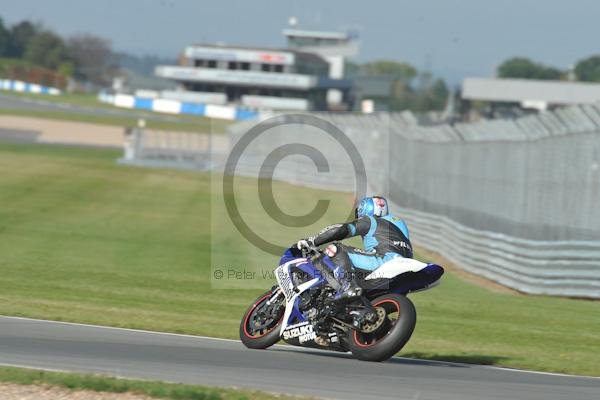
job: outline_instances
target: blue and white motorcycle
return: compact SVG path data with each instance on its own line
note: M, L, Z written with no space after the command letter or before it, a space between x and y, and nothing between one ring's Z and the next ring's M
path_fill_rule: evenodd
M426 290L438 284L444 271L440 265L427 264L408 258L394 258L373 271L356 270L357 281L363 289L363 296L350 300L336 299L336 290L328 283L326 273L336 268L330 258L319 249L315 247L303 252L293 247L286 250L275 273L278 284L258 298L245 313L240 323L240 338L246 347L256 349L266 349L281 340L293 345L346 352L350 351L358 359L368 361L384 361L396 354L410 339L416 323L416 311L414 305L406 296L412 292Z

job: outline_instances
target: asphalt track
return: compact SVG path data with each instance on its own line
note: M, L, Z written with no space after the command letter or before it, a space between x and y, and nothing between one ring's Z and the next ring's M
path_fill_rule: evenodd
M350 355L278 345L269 350L248 350L239 341L131 330L8 317L0 317L0 364L54 370L101 373L122 377L137 378L206 385L251 388L274 392L344 399L362 399L367 398L424 400L429 399L463 400L474 399L541 399L600 400L600 379L541 373L455 363L396 358L384 363L367 363L352 359Z
M36 111L55 112L65 112L84 115L143 118L148 120L152 120L170 122L177 122L180 120L175 116L163 115L147 111L97 107L78 105L53 101L48 101L43 99L13 96L0 93L0 109L10 109Z

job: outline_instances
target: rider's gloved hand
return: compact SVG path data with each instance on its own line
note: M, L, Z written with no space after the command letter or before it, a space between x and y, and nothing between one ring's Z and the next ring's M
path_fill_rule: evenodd
M314 243L311 238L305 238L307 239L302 239L297 242L296 247L300 250L306 249L307 250L314 246Z

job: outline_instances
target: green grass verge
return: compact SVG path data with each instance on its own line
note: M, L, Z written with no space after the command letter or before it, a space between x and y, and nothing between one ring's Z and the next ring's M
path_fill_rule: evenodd
M0 382L7 382L25 385L47 385L65 388L72 390L88 390L100 392L127 393L143 394L151 397L178 400L252 400L298 399L302 398L248 390L219 388L196 385L191 385L139 380L115 378L100 375L54 372L17 368L0 367Z
M21 92L2 90L0 93L7 96L36 100L40 100L60 104L68 104L86 107L105 108L115 109L116 107L99 101L97 95L92 93L63 93L57 96L45 94Z
M244 242L229 222L218 200L219 186L217 177L199 173L117 166L114 160L121 155L116 151L0 143L0 314L233 338L237 337L238 324L243 311L268 283L237 282L239 288L257 287L251 290L217 290L211 279L211 265L245 266L257 260L268 269L276 264L276 258L262 254ZM401 354L405 356L489 364L548 371L593 375L600 375L599 353L600 345L600 302L493 292L468 282L448 272L438 288L411 296L417 307L419 318L413 337ZM273 187L280 208L290 213L300 215L311 210L317 197L332 198L332 210L321 220L305 230L304 234L316 231L320 225L345 220L349 201L347 195L300 188L278 182ZM264 216L256 199L256 180L236 178L239 204L252 228L281 243L291 243L299 233L280 229ZM211 230L211 216L219 224Z

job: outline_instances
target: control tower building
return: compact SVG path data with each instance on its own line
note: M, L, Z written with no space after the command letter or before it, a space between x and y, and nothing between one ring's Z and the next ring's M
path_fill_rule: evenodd
M299 51L318 54L329 63L329 78L337 80L344 78L344 68L346 59L357 56L359 49L358 34L354 32L338 32L306 30L292 28L283 30L283 34L287 39L287 48ZM327 92L327 102L330 109L343 108L343 94L341 90L335 89L329 89Z

